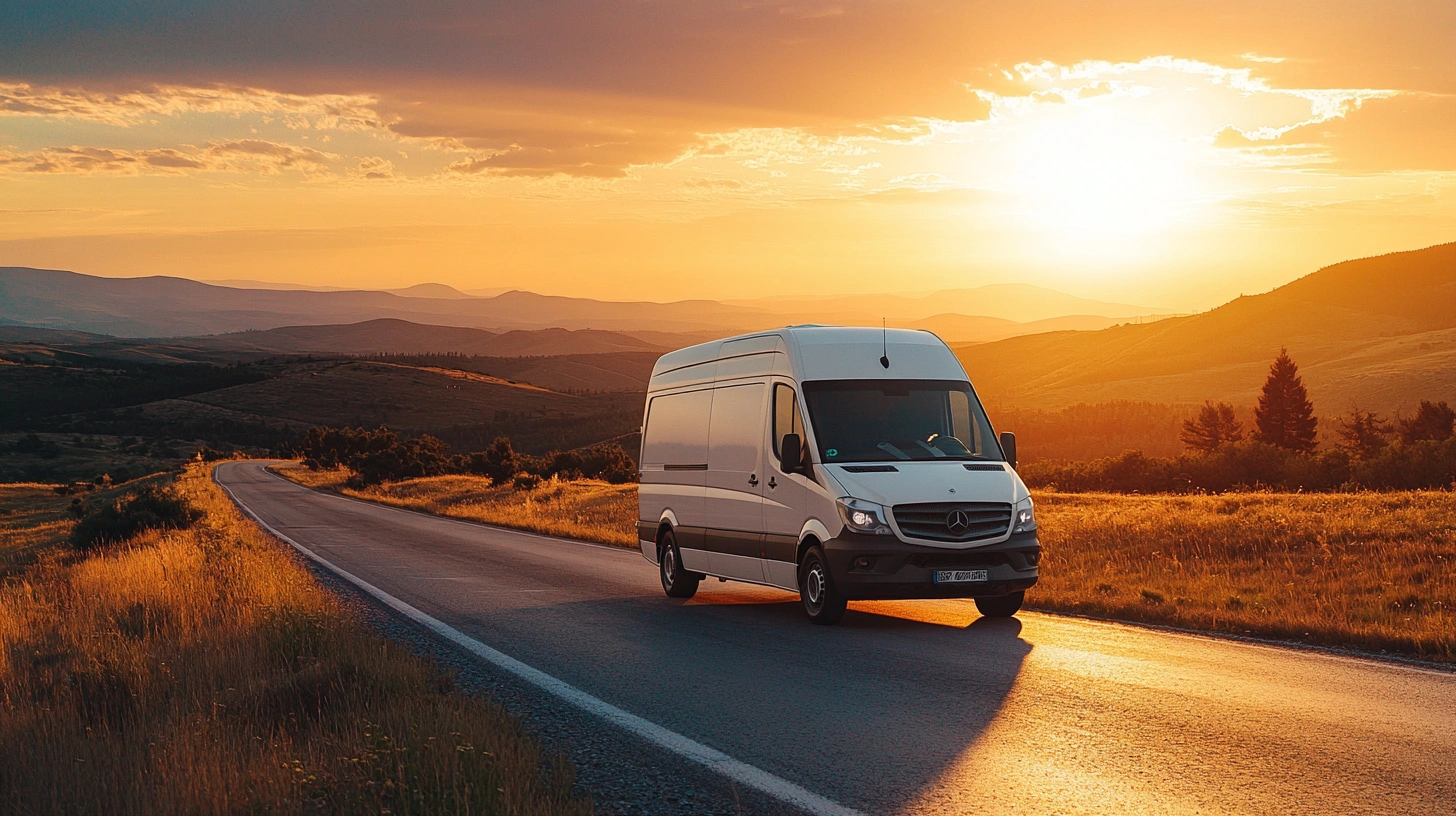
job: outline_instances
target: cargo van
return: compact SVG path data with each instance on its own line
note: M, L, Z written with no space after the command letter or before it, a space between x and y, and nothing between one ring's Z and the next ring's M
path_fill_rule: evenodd
M1038 578L1039 546L1032 499L1015 470L1015 439L1010 433L997 437L962 366L944 342L930 332L817 326L797 326L692 346L662 356L652 370L644 416L640 465L638 539L643 556L657 566L667 596L689 599L707 576L797 591L811 622L832 625L841 620L850 599L972 598L984 616L1012 617Z

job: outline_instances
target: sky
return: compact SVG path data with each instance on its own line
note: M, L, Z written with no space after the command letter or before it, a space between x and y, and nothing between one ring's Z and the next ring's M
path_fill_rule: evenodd
M1192 312L1275 287L1332 262L1456 240L1456 4L1448 2L1031 2L616 0L565 2L392 1L83 3L13 0L0 7L0 262L114 276L169 275L383 289L436 280L465 290L513 288L594 298L660 300L941 290L1022 281L1091 297Z

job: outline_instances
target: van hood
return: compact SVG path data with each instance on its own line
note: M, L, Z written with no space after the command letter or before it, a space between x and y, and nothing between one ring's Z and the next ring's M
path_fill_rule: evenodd
M978 468L1002 464L989 462L897 461L884 463L832 464L823 466L842 487L846 495L891 507L897 504L933 502L1005 502L1014 504L1029 494L1016 473L1007 468L970 470L966 465ZM895 468L894 472L865 472L865 468L881 468L886 466Z

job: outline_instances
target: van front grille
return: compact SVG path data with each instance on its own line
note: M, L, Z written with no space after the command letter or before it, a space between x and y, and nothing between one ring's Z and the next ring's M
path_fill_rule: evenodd
M1009 560L1006 552L979 553L972 551L967 553L929 554L914 554L906 558L906 563L915 567L939 569L963 569L993 567L1008 564Z
M1007 503L947 503L896 504L892 509L895 519L902 533L910 537L949 542L967 542L999 537L1008 531L1012 518L1012 506Z

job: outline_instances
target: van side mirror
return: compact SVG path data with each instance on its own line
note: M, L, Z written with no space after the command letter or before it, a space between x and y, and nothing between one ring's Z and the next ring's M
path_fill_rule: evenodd
M1017 466L1017 457L1016 438L1014 433L1008 432L1002 432L999 438L1004 457L1014 470Z
M795 433L785 434L781 439L779 455L779 469L785 473L794 473L803 471L802 458L802 440L800 435Z

